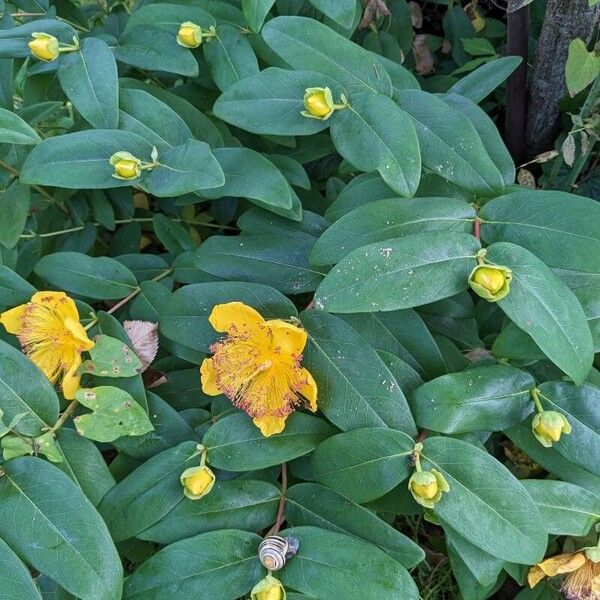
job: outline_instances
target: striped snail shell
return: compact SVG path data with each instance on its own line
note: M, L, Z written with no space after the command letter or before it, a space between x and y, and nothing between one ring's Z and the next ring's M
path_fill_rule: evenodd
M273 535L265 538L260 544L258 550L258 555L260 560L264 567L271 571L277 571L283 568L287 559L297 553L299 545L298 540L294 538L284 538L280 536Z

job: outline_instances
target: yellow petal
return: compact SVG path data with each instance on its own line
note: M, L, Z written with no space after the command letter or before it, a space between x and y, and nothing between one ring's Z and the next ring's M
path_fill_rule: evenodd
M281 320L276 319L265 322L265 327L272 332L273 346L276 352L280 352L297 357L301 356L307 341L307 332L299 327Z
M71 333L73 337L79 344L79 351L85 351L89 350L94 347L95 343L88 338L86 331L79 321L74 320L70 318L66 318L64 322L66 329Z
M536 565L531 567L528 573L527 577L530 588L534 587L547 576L542 569Z
M76 372L83 362L79 353L74 353L70 368L64 375L62 381L62 388L65 399L70 400L74 399L76 393L80 386L80 375Z
M574 554L570 553L565 553L547 559L537 565L548 577L554 577L555 575L567 573L574 571L584 565L588 561L583 553L578 553Z
M22 326L23 317L26 311L27 304L23 304L0 314L0 323L5 327L6 331L12 334L19 334Z
M68 317L75 321L79 321L79 315L74 301L63 292L47 291L36 292L32 297L31 302L43 305L51 309L64 322Z
M226 332L234 335L237 333L242 334L251 332L264 322L263 318L255 309L240 302L231 302L217 305L215 305L209 317L209 321L213 328L218 332Z
M305 379L306 383L301 387L299 391L309 402L308 406L311 411L314 412L317 410L317 385L315 381L310 372L307 369L303 368L301 370L301 376Z
M207 358L203 360L200 368L202 388L202 391L206 394L212 396L220 395L222 393L217 383L217 373L214 367L213 359Z
M263 436L268 437L274 434L280 433L284 430L286 417L270 416L264 416L260 417L253 418L253 423L259 428Z

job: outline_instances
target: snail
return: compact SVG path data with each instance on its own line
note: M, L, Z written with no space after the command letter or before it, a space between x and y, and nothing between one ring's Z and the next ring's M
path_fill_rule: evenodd
M276 535L266 537L260 544L258 550L258 555L260 560L264 567L271 571L277 571L283 568L288 558L296 554L299 546L299 541L295 538L284 538Z

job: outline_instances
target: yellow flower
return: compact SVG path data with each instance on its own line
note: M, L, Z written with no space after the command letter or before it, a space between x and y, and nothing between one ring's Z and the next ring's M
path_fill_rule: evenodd
M142 164L140 160L128 152L117 152L110 157L110 164L114 166L115 170L113 177L124 180L130 180L140 177L142 168Z
M343 109L348 107L347 101L344 95L341 96L341 104L334 103L330 88L326 87L324 88L306 88L303 100L306 110L301 112L302 116L322 120L326 120L332 115L335 110Z
M51 35L41 32L33 32L32 35L33 39L28 44L32 54L34 56L40 60L47 62L57 59L59 55L59 44L57 38Z
M240 302L232 302L214 306L208 321L217 332L226 333L225 337L211 346L213 357L205 359L201 366L202 390L209 395L224 394L237 406L249 414L264 436L269 436L284 431L286 417L300 404L304 402L313 413L317 408L317 385L309 372L301 366L302 355L307 339L307 333L299 327L278 319L266 321L256 310Z
M562 434L570 434L572 430L571 426L564 415L556 411L547 411L545 410L536 414L532 421L532 431L540 443L546 447L551 447L554 443L559 441Z
M286 600L286 592L280 581L271 575L267 575L264 579L259 582L251 591L251 600Z
M176 40L179 45L188 48L195 48L201 45L202 41L202 30L200 26L192 22L185 22L182 23L178 32Z
M184 487L184 492L187 497L193 500L197 500L211 492L215 482L215 476L211 469L204 465L189 468L184 471L180 477L180 481Z
M553 577L559 575L568 574L563 583L561 589L567 600L600 600L600 565L598 553L596 548L591 548L575 553L566 553L549 558L534 566L529 570L528 577L529 586L533 588L541 581L547 577Z
M428 508L432 508L438 503L441 498L443 493L449 491L449 486L443 475L434 468L429 471L418 471L413 474L409 480L408 487L412 495L416 502Z
M64 396L68 399L73 399L79 386L80 376L77 371L82 363L81 353L90 350L94 345L79 320L79 315L74 301L63 292L43 291L34 294L29 303L21 305L0 314L0 322L8 332L17 335L23 350L28 356L53 384L60 379Z
M502 299L509 293L512 276L512 271L506 267L495 265L480 264L475 267L471 273L469 279L469 285L479 296L491 302L495 302Z

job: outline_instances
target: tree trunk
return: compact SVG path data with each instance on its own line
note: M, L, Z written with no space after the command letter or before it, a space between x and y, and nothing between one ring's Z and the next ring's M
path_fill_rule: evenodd
M541 152L552 148L557 132L557 125L559 114L559 101L566 91L565 78L565 67L569 42L579 37L587 42L598 24L600 17L600 4L590 9L587 0L548 0L544 22L537 46L535 65L529 89L530 96L526 137L527 154L530 158Z

